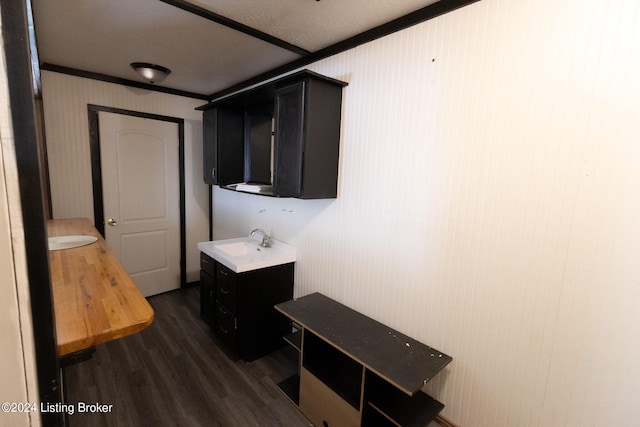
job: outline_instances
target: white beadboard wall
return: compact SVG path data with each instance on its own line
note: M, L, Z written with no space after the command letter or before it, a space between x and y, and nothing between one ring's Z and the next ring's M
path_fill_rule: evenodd
M202 177L202 113L194 109L206 101L140 89L52 72L42 71L43 101L48 161L50 175L53 218L87 217L93 221L93 200L87 105L92 104L180 118L184 118L186 240L187 258L187 281L199 281L199 253L196 242L208 240L209 226L209 203L208 186L204 184Z
M426 388L446 405L444 416L463 427L565 426L640 426L640 77L640 2L630 0L485 0L311 65L312 70L350 82L344 93L339 197L335 200L307 201L267 198L214 189L214 238L243 236L257 226L298 247L295 296L318 291L451 355L455 361Z

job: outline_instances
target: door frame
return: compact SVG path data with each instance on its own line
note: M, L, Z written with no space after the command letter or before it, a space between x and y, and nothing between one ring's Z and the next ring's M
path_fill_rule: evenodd
M57 349L54 306L52 297L48 256L46 223L42 177L43 172L39 167L40 158L35 103L39 95L34 87L30 50L26 1L22 0L2 0L0 11L2 35L8 83L8 91L15 152L25 250L26 270L28 280L34 345L34 354L24 356L35 358L38 389L38 398L41 402L53 404L63 403L62 384ZM46 412L40 414L42 427L59 427L65 424L61 413Z
M184 119L180 118L98 105L88 104L88 113L93 193L94 215L94 223L96 228L104 238L105 233L103 192L101 168L99 122L99 113L104 112L176 123L178 127L179 157L179 176L180 240L180 288L186 288L186 250L185 191Z

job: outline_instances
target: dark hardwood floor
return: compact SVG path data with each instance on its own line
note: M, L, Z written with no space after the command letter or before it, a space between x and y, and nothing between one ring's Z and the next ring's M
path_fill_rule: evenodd
M93 359L65 368L67 401L77 407L76 402L113 404L112 412L101 414L76 413L69 417L70 427L191 426L279 426L283 427L310 426L309 422L277 388L276 383L296 372L296 363L288 347L250 363L230 360L216 345L210 329L199 317L199 289L195 287L151 297L149 301L155 311L155 320L151 326L140 333L98 346Z

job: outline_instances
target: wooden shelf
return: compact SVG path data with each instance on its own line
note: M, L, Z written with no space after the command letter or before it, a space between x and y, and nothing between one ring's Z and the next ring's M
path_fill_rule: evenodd
M387 418L393 420L402 427L420 427L426 425L438 415L444 407L442 403L421 392L411 396L406 395L373 373L367 372L365 383L365 399L370 407L379 412Z
M298 351L301 351L302 345L302 332L299 330L296 331L283 337L284 340Z

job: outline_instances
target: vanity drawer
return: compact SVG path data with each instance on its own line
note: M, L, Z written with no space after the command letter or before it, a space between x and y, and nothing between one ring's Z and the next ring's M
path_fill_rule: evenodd
M216 332L219 338L226 344L234 348L235 346L236 331L235 324L235 314L218 302L216 308Z
M216 279L218 286L222 285L223 286L232 292L236 292L236 283L237 275L233 271L222 264L218 263L217 266Z
M212 277L216 277L216 271L215 264L216 264L215 260L204 253L201 252L200 255L201 270L205 271L208 274Z
M235 293L224 285L218 282L216 292L216 298L218 302L222 304L231 311L235 313L236 309L236 297Z

